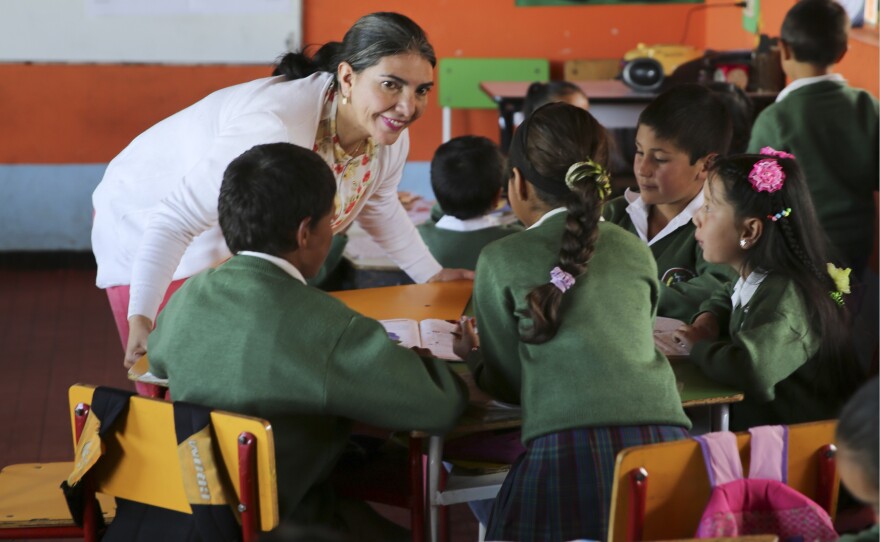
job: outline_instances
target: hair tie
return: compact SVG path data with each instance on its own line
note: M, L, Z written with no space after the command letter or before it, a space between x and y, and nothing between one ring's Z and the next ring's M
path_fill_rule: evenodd
M847 294L851 293L850 286L850 280L851 268L838 268L832 263L827 263L826 267L828 274L832 279L835 285L836 290L829 292L830 297L840 306L844 306L843 294Z
M775 159L762 159L755 163L748 177L755 191L760 192L765 191L769 193L775 192L781 189L784 183L785 178L785 174L782 168Z
M569 273L563 270L558 265L550 271L550 282L555 286L563 293L564 293L574 285L576 281L574 277Z
M768 146L765 146L760 150L760 154L764 155L773 156L786 159L795 159L795 155L782 151L778 151Z
M786 208L775 214L771 215L767 215L767 218L775 222L782 218L786 218L791 215L792 212L791 208Z
M571 191L587 177L592 177L598 191L600 199L603 200L611 195L610 173L600 164L589 158L585 160L572 164L567 171L565 177L565 184Z

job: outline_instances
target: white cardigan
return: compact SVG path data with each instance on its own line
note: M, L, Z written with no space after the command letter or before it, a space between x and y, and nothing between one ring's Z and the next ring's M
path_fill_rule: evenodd
M333 75L321 73L290 82L281 77L265 78L220 90L146 130L109 163L105 175L93 195L95 214L91 243L98 264L97 285L102 288L130 284L129 317L138 313L154 320L170 281L188 277L231 257L218 224L218 194L225 167L235 158L255 145L273 142L288 142L313 149L324 94ZM421 239L398 200L397 189L409 149L408 134L405 130L394 145L379 147L377 181L370 184L351 216L337 228L344 229L354 218L405 272L418 282L424 282L441 269Z

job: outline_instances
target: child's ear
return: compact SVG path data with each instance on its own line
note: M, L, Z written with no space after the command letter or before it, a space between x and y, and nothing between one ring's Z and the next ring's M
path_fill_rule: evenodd
M847 45L836 60L835 60L834 64L839 64L846 54L848 50L848 43Z
M780 60L787 61L793 59L793 53L791 49L785 42L780 39L779 42Z
M312 220L311 217L307 217L302 220L297 230L296 237L297 245L298 249L308 248L308 245L312 237L311 234L311 224Z
M753 246L760 238L763 233L764 222L760 219L756 217L751 217L744 220L742 224L740 234L741 242L745 240L745 244L744 248Z
M522 201L527 201L529 198L529 190L527 181L523 177L519 169L515 167L512 170L512 176L509 182L511 191L515 193L517 198Z
M705 182L708 176L709 169L714 162L718 157L718 153L710 153L705 156L699 159L698 162L701 165L700 170L697 175L697 179L701 182Z

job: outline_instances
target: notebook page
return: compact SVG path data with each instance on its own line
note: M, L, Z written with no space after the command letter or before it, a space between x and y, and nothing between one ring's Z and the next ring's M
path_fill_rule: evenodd
M445 320L439 319L426 319L421 321L419 325L421 332L422 343L423 347L429 349L435 357L448 360L463 361L453 352L453 343L454 337L452 333L455 328L455 324Z
M393 333L397 336L400 345L409 348L414 346L418 347L422 347L422 343L420 338L419 325L415 320L409 319L390 319L386 320L380 320L380 322L389 334Z

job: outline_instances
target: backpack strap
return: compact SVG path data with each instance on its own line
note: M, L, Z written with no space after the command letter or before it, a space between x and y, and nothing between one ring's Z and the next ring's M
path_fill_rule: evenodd
M788 427L783 425L753 427L749 429L751 436L751 447L749 479L766 479L787 483L788 435Z
M211 422L211 408L181 401L173 402L175 430L178 444L178 455L182 472L185 492L193 513L193 518L197 531L203 540L241 540L241 529L232 508L236 496L227 494L227 490L222 481L224 476L222 458L219 453L215 454Z
M740 459L735 435L731 432L725 431L705 434L694 438L701 446L711 488L736 480L743 479L742 464Z

